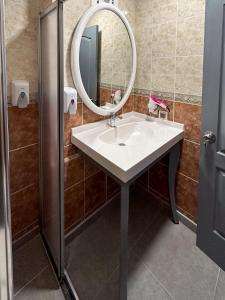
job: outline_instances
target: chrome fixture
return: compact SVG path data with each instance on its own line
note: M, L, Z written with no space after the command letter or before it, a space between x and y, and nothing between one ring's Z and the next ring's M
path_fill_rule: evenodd
M116 128L117 127L116 124L116 119L122 119L122 117L115 114L115 113L111 113L113 114L110 114L110 118L107 123L107 124L109 127Z

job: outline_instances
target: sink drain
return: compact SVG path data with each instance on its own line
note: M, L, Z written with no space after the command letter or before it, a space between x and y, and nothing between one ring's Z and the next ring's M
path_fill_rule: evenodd
M120 143L117 145L122 146L126 146L126 144L124 143Z

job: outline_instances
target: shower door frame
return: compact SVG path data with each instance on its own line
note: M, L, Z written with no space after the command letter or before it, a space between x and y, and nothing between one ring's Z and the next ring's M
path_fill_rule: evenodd
M13 300L13 281L12 258L12 248L11 225L11 212L10 207L9 184L9 145L8 122L8 114L7 91L6 53L5 36L5 17L4 13L5 5L4 0L0 0L0 157L0 226L0 246L1 250L0 263L0 299Z

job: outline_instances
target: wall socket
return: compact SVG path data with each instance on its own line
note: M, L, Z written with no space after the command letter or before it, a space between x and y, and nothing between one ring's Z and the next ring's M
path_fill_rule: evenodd
M118 0L92 0L92 6L95 5L102 3L106 3L114 5L117 7L118 7Z

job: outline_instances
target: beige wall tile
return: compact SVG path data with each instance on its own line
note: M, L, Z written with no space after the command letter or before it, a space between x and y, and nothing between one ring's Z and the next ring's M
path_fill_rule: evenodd
M151 1L152 3L152 8L154 9L164 6L172 5L177 3L177 0L159 0L161 1L157 0L153 0Z
M176 85L175 89L177 93L188 94L193 95L197 95L201 96L202 92L202 87L203 65L203 56L189 56L185 57L177 57L176 64Z
M162 6L160 6L156 7L153 11L153 24L158 24L165 23L172 20L175 20L177 16L177 3L175 2L168 5Z
M180 18L178 22L177 35L177 56L199 55L203 55L204 41L204 17L205 16L202 15L189 18Z
M174 58L159 58L153 57L152 62L152 89L157 91L168 92L174 92L175 74L175 62Z
M178 0L178 16L181 17L190 17L195 16L200 14L204 14L205 8L205 0Z
M139 33L139 37L138 35L136 46L137 44L137 57L138 55L137 72L135 86L136 88L143 89L150 89L151 87L151 70L152 64L151 66L152 46L152 29L150 28L147 33Z
M137 12L139 13L141 11L145 11L143 10L150 12L152 11L153 3L153 1L145 0L141 0L143 1L135 1L135 10L137 14Z
M36 93L38 90L38 42L38 16L40 8L39 0L20 0L16 1L10 0L5 1L6 27L6 40L7 68L8 90L8 97L11 93L11 80L28 80L30 83L30 93Z
M164 57L175 56L176 44L176 20L173 20L173 21L166 23L153 26L153 30L152 49L152 55L155 56L160 57Z

